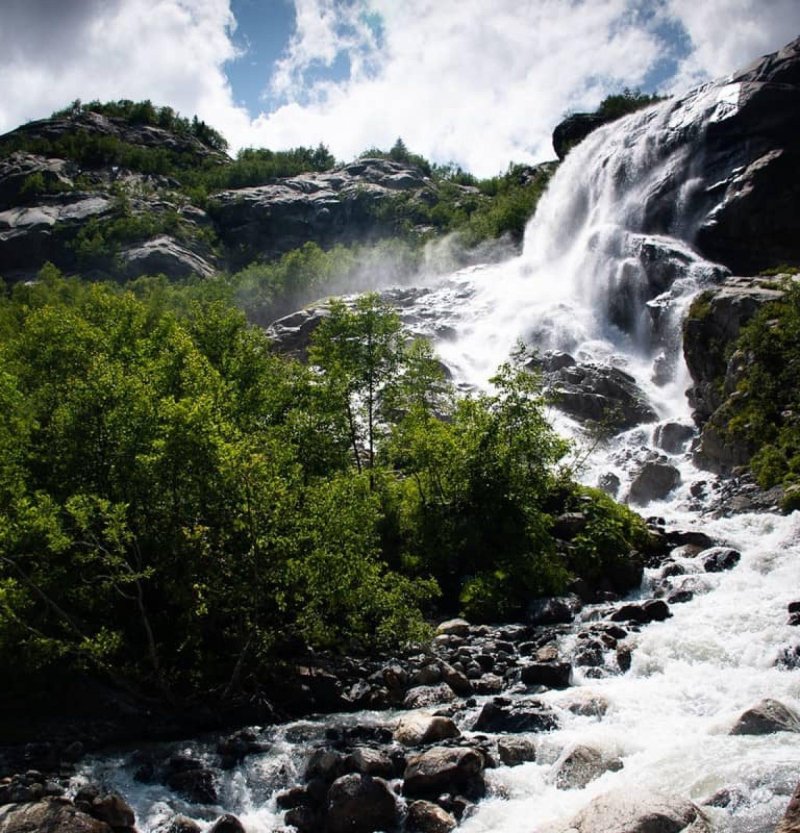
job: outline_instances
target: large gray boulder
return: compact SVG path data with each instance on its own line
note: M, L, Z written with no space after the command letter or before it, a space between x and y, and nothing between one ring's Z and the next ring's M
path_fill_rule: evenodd
M711 827L700 808L688 800L641 790L620 789L600 795L565 825L549 827L548 833L710 833Z

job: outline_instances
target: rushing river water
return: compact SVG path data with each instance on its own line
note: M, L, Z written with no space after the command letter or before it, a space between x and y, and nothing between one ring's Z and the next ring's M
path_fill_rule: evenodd
M462 826L464 833L536 832L552 822L564 822L601 792L620 787L634 794L648 787L701 802L723 787L731 793L728 808L709 810L722 829L736 833L767 833L781 814L800 772L798 735L730 736L730 727L741 712L767 696L800 709L800 673L777 664L780 652L798 641L787 621L787 605L800 594L800 515L743 514L728 518L703 515L691 486L711 476L695 469L686 448L667 457L681 472L682 482L666 499L645 507L645 514L665 517L668 527L701 530L743 554L738 566L728 572L705 573L688 557L679 580L695 593L690 602L673 605L671 619L649 625L636 635L629 673L595 679L576 669L575 684L608 700L605 717L578 716L558 707L575 689L546 692L542 698L560 710L560 729L536 735L537 761L488 771L489 794ZM725 84L704 87L680 103L667 102L595 132L563 163L527 232L524 253L517 259L455 273L428 286L408 315L446 329L451 337L436 344L458 382L481 387L520 338L540 350L562 350L579 360L612 365L631 373L662 421L692 424L684 391L689 383L680 347L680 321L693 294L726 271L701 259L691 248L694 218L681 214L681 199L704 185L691 153L693 140L710 120L724 120L734 107L735 93ZM134 806L142 833L158 830L178 810L206 824L223 809L238 815L250 833L266 833L284 826L274 798L278 791L299 782L311 742L323 737L326 724L391 724L397 714L363 713L269 728L263 736L272 744L269 752L253 756L221 778L220 807L199 811L160 786L145 786L132 778L138 764L125 755L87 762L84 775L119 789ZM652 445L656 425L648 424L619 435L593 451L581 475L590 484L611 471L619 478L621 498ZM551 772L561 752L577 742L591 744L624 764L581 789L557 789ZM647 223L666 187L669 183L676 211L653 234ZM196 755L212 756L213 745L196 740L184 745ZM559 426L583 441L576 423L558 416ZM659 576L647 570L642 595ZM565 636L561 648L568 655L575 637ZM467 733L474 712L458 718Z

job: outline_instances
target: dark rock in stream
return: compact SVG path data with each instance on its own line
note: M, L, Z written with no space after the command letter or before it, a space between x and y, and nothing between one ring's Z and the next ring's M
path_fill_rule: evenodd
M506 698L497 697L484 705L473 727L474 731L496 733L503 732L514 733L548 731L557 728L558 721L554 711L540 700L533 698L525 698L512 701Z
M539 685L551 688L559 689L569 687L572 669L570 664L565 662L539 662L523 666L521 670L521 681L528 686L535 686Z
M384 779L357 774L349 774L338 779L332 784L328 793L326 812L326 830L330 833L371 833L395 828L398 820L398 809L393 792Z
M409 757L404 775L403 792L405 796L424 798L437 796L445 791L464 795L472 800L482 797L485 791L483 778L484 756L474 749L465 748L433 747L423 752Z
M230 814L225 814L217 819L209 829L207 833L246 833L245 829L239 819Z
M790 799L788 806L781 820L775 830L775 833L800 833L800 783L799 783Z
M739 562L741 557L741 553L734 549L727 547L716 547L703 551L696 556L701 563L705 572L721 572L734 568Z
M744 712L737 720L730 732L731 735L763 735L781 731L792 732L800 732L800 716L794 710L775 700L767 698Z
M62 798L47 798L33 803L13 804L0 807L0 833L112 833L112 828L104 822L94 818L76 808L70 800Z
M433 802L422 800L417 800L409 803L405 829L411 833L450 833L457 825L456 819L443 808Z

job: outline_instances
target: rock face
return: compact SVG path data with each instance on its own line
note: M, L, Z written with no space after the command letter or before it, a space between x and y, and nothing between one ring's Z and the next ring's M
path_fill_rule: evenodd
M657 419L657 415L637 386L633 377L618 368L608 367L588 363L584 364L558 362L553 370L546 369L553 364L546 361L543 366L543 376L545 391L557 407L576 419L601 423L608 429L617 432L645 422L652 422Z
M724 264L737 274L750 274L780 263L799 264L800 217L794 208L800 196L800 180L797 176L800 159L796 138L800 124L800 37L777 52L765 57L731 77L726 89L735 105L725 116L709 123L705 141L704 165L707 181L714 183L714 197L721 202L700 227L695 241L701 252L710 259Z
M380 217L379 206L399 192L409 193L422 202L436 202L436 195L430 182L415 168L385 159L362 159L336 170L287 178L273 184L222 192L214 196L213 214L222 240L231 248L243 247L251 254L274 257L313 241L324 247L337 243L359 242L382 235L390 229Z
M632 482L629 493L629 502L640 505L646 505L652 501L665 498L680 482L680 473L677 468L667 463L659 462L647 462L640 470Z
M130 278L142 275L162 274L171 279L178 279L188 277L193 274L202 277L210 277L215 271L214 264L199 254L182 245L169 236L163 235L122 251L121 256L125 276Z
M600 795L564 827L553 829L552 833L618 833L690 833L710 833L711 829L700 809L690 801L646 792L635 792L619 790Z
M743 328L765 303L781 298L780 279L731 277L715 288L704 291L693 303L684 324L684 355L694 384L688 392L695 419L702 427L699 444L694 456L700 464L716 472L727 473L735 467L747 464L753 451L744 441L733 438L723 431L727 423L726 404L738 395L737 386L749 359L733 348Z

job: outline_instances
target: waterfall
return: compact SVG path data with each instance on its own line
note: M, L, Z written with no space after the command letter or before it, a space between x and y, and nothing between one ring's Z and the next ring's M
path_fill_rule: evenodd
M673 584L694 594L689 602L672 605L672 618L649 625L632 637L632 666L626 675L594 675L576 668L576 685L609 703L605 717L575 715L565 707L575 688L541 695L559 713L560 729L534 735L536 761L489 771L490 794L460 828L465 833L537 832L564 822L599 794L618 787L633 795L652 788L701 802L722 788L729 792L729 808L708 810L729 833L768 833L783 810L800 771L800 746L796 735L732 736L728 732L738 714L766 696L800 708L800 676L777 663L782 649L797 642L787 619L787 604L797 599L800 586L800 517L765 514L715 518L698 515L691 487L709 476L695 469L687 449L660 453L681 471L682 483L669 496L645 508L680 529L697 528L743 553L733 571L706 574L691 558L676 557L682 571ZM725 275L726 269L702 259L691 245L697 227L713 217L714 206L697 151L707 123L727 119L736 109L735 84L705 85L679 102L666 101L597 130L567 155L526 232L523 254L503 263L471 268L447 277L420 294L420 318L456 335L435 345L459 383L482 388L519 339L539 351L564 350L577 362L620 368L631 374L661 420L690 421L684 392L687 382L680 344L680 321L692 296L703 286ZM275 728L271 750L225 774L221 790L225 808L239 815L250 833L274 830L282 824L274 793L296 782L309 741L324 734L324 722ZM94 761L87 774L116 786L134 803L141 831L155 831L176 809L192 813L161 787L141 786L132 779L135 765L122 757ZM652 451L654 424L623 430L596 453L583 475L591 483L612 472L625 487L637 465ZM562 752L580 741L623 763L581 789L557 789L551 768ZM337 723L388 723L395 715L365 713L337 718ZM642 595L663 577L658 569L647 570ZM212 744L193 743L194 755L208 754ZM560 418L559 425L580 435L576 422ZM569 655L576 637L565 635L561 649Z

